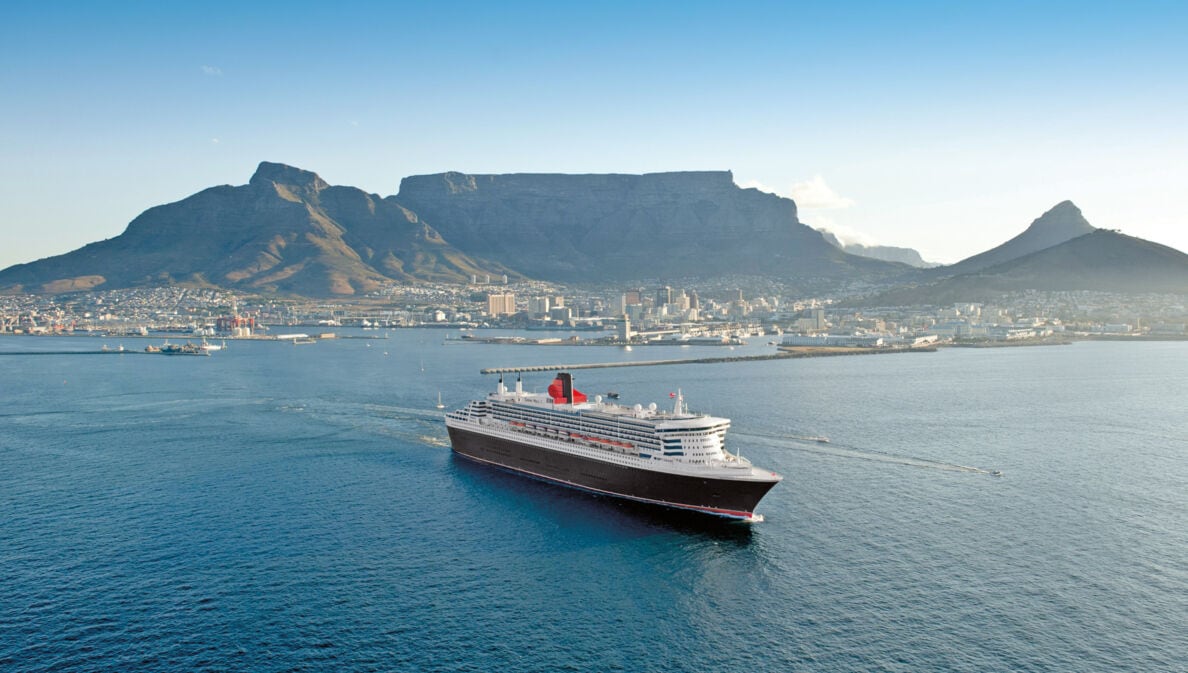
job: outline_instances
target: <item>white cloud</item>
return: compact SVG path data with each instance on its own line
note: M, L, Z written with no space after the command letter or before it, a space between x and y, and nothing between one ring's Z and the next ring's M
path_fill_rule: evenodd
M830 232L845 245L851 245L858 244L866 246L879 245L878 241L865 233L839 223L830 218L815 214L800 217L803 221L814 229L824 229Z
M209 76L220 76L223 74L221 69L217 67L208 65L202 65L201 68L202 73Z
M216 138L211 138L211 143L214 144L220 144L221 140L219 138L215 137Z
M855 204L853 200L839 195L827 184L822 176L818 174L808 181L794 183L790 189L791 197L800 209L815 210L828 210L849 208Z

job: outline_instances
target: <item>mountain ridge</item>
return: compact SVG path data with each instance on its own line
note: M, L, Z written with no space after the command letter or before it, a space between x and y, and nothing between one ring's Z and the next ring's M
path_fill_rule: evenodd
M353 187L328 184L314 172L279 163L261 162L247 184L211 186L180 200L146 209L120 235L59 255L0 270L0 292L61 292L177 283L316 297L355 297L392 283L465 282L472 275L496 274L561 282L631 283L669 278L716 278L727 274L763 276L826 290L856 281L865 286L931 281L882 296L930 297L947 292L995 291L1024 287L1142 291L1179 289L1186 257L1172 248L1092 227L1072 202L1060 202L1007 243L948 267L929 270L849 254L800 221L793 200L734 184L730 171L697 171L643 174L470 174L454 172L404 177L397 194L383 197Z
M1171 247L1106 229L1096 229L1080 236L1026 255L968 273L944 278L929 284L894 289L864 301L868 305L942 305L957 302L990 302L1007 293L1029 290L1046 291L1094 291L1127 294L1163 293L1188 295L1188 255Z
M849 255L828 245L816 232L799 221L793 200L735 185L730 171L694 171L673 173L629 174L465 174L453 172L405 177L395 198L435 225L447 239L465 250L483 249L488 258L533 277L566 282L589 280L594 272L599 280L620 281L667 277L709 276L741 272L789 278L819 277L842 278L903 273L901 266Z
M850 254L886 261L902 263L917 268L933 268L941 265L925 261L917 250L906 247L875 245L867 245L856 243L845 244L834 234L827 229L820 228L816 230L832 245Z
M376 289L393 280L462 280L473 273L509 273L503 266L472 258L453 248L433 228L397 204L353 187L330 186L314 173L282 164L262 162L246 185L209 187L181 200L149 208L131 221L121 235L60 255L0 270L0 286L30 291L124 287L151 284L187 283L316 296L351 296Z
M955 276L974 272L1051 247L1096 230L1084 217L1079 208L1069 200L1064 200L1054 206L1033 221L1024 231L1000 245L947 266L938 267L932 270L932 277Z

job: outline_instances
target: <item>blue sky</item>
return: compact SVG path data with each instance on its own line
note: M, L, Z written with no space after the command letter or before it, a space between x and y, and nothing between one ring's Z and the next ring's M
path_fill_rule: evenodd
M120 233L139 212L217 184L245 184L260 160L285 162L318 172L325 180L390 196L403 176L453 170L469 172L643 172L730 168L737 183L797 197L802 219L864 242L916 247L928 259L950 263L1003 242L1060 200L1072 199L1092 223L1188 251L1188 232L1180 200L1188 175L1188 3L776 3L758 2L554 3L352 3L342 9L326 3L59 3L7 3L0 10L0 198L6 204L0 267L64 252Z

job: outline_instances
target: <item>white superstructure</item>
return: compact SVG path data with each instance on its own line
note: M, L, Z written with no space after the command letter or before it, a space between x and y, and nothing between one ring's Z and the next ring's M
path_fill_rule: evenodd
M445 416L447 426L587 458L651 471L741 480L756 479L771 480L775 473L755 468L748 460L725 450L725 435L730 426L729 419L688 412L681 394L675 393L673 409L661 411L656 404L627 406L606 401L599 396L591 400L570 402L548 393L525 393L519 380L510 392L500 379L497 391ZM577 392L576 400L586 397Z

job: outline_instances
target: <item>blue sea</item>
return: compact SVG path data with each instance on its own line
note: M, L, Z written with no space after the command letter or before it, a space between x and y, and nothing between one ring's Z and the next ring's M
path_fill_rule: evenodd
M786 477L759 506L766 522L748 525L670 513L532 481L455 458L449 450L436 396L452 408L495 388L484 367L723 355L723 348L448 345L441 330L402 330L384 339L344 339L304 345L235 341L209 358L120 355L0 355L0 671L691 671L1188 671L1188 343L1092 342L1032 348L946 349L933 353L575 371L576 387L592 395L617 390L625 403L666 403L679 387L691 408L734 419L728 446ZM5 337L0 351L96 350L119 339ZM544 390L552 375L527 375L525 388ZM124 340L125 348L141 350L146 340ZM769 349L757 343L730 354Z

